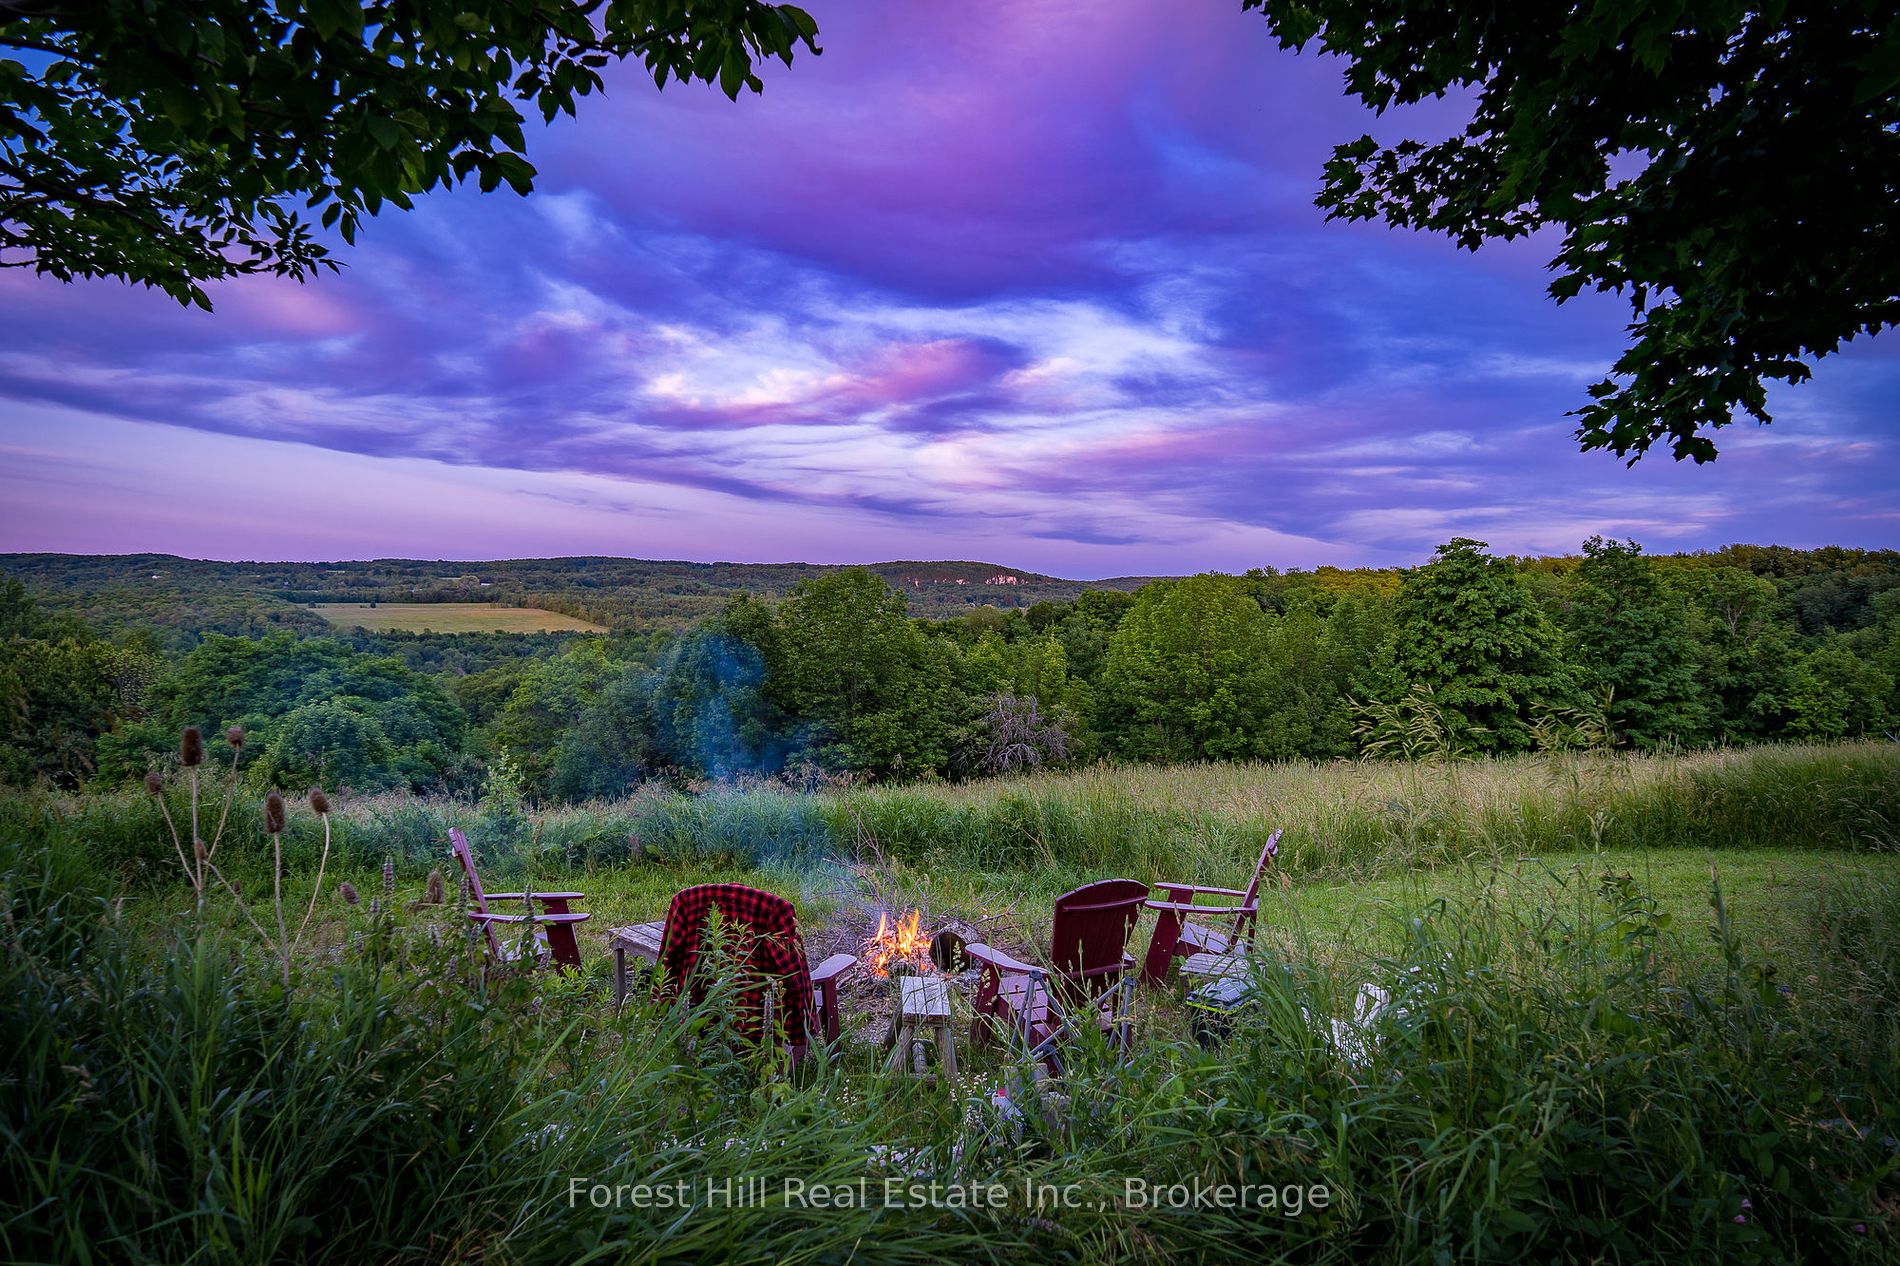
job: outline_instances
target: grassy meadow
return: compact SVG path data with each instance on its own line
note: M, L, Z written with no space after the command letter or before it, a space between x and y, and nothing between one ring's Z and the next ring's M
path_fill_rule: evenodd
M501 633L574 632L605 633L605 626L572 616L531 607L485 603L430 602L426 603L335 603L313 604L306 608L336 627L362 629L374 632L423 632L446 633L492 632Z
M0 1256L9 1260L190 1261L1060 1261L1893 1260L1900 1180L1900 745L1861 744L1656 757L1579 754L1482 762L1100 768L951 787L724 787L541 810L523 804L336 794L327 878L285 984L269 950L271 861L249 794L236 798L219 860L257 917L215 889L197 914L155 801L130 794L0 799L8 1047L0 1094L10 1144L0 1168ZM958 1083L938 1087L883 1073L884 986L852 985L841 1050L788 1072L731 1038L721 1009L610 1002L603 929L659 916L678 887L715 878L745 881L796 900L812 957L854 944L881 907L965 919L1023 955L1041 951L1055 894L1108 875L1238 885L1273 828L1285 828L1279 873L1263 894L1258 998L1221 1043L1197 1045L1177 992L1143 991L1132 1059L1084 1041L1061 1082L1027 1081L1004 1048L970 1048ZM483 970L455 902L417 905L454 824L468 830L491 887L571 887L588 893L580 977ZM320 822L294 805L283 845L291 925L306 907L322 850ZM1359 1045L1334 1033L1362 983L1393 988L1396 1003ZM1201 1183L1272 1191L1275 1208L1184 1206L1157 1192ZM687 1207L596 1206L586 1191L685 1180ZM787 1195L784 1180L871 1184L864 1203L816 1207ZM953 1207L904 1192L996 1182L1011 1195L993 1208ZM718 1206L704 1183L763 1176L772 1197L759 1208ZM168 806L181 822L190 806L175 781ZM206 829L221 800L205 779Z

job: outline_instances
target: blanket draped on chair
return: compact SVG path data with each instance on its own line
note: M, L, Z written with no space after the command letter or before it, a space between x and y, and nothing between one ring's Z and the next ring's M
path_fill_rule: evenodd
M692 978L711 911L719 910L736 959L749 965L735 992L736 1027L747 1037L757 1037L768 991L783 985L778 1005L787 1039L796 1045L806 1042L813 1029L814 1005L811 975L793 904L782 898L741 884L702 884L677 892L668 909L659 957L659 988L668 996L676 996L682 984L689 984L694 1001L703 1000L708 982Z

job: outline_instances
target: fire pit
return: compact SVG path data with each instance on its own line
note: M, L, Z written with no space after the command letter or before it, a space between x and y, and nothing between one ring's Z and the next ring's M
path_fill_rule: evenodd
M865 938L860 950L861 963L868 977L896 981L893 1000L897 1006L885 1038L891 1047L889 1066L893 1071L901 1067L926 1080L936 1080L928 1068L930 1048L934 1047L943 1076L954 1080L958 1071L951 1028L950 981L945 978L960 972L965 965L963 947L971 938L973 930L954 921L932 933L925 931L922 911L914 908L901 915L880 910L876 930Z

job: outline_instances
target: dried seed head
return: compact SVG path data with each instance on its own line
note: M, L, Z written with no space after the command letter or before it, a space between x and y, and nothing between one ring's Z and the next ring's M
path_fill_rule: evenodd
M359 894L353 885L346 880L339 884L339 893L346 904L353 906L359 903Z
M187 767L194 767L202 763L204 756L204 747L201 732L197 726L186 726L181 733L179 748L181 764Z
M320 816L330 813L330 805L326 794L320 789L312 789L309 795L309 802L312 810Z
M208 860L208 853L205 845L202 839L194 839L194 854L196 859L201 865Z
M439 869L432 869L429 873L426 884L426 901L430 904L443 904L445 900L445 882Z
M145 789L153 796L157 796L162 793L163 785L162 779L156 771L146 773L144 780Z
M274 789L266 796L264 823L266 833L274 836L282 833L285 828L285 805L280 793Z
M234 725L229 727L225 733L225 738L228 745L235 749L241 749L245 741L245 734L242 726Z

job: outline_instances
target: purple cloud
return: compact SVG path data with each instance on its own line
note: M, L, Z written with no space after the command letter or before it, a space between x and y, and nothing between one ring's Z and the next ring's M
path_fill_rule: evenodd
M542 187L528 200L456 190L372 223L341 275L302 286L259 277L221 287L214 316L109 282L70 285L0 274L0 301L15 318L0 357L0 444L18 457L0 513L0 548L162 548L215 553L175 504L180 488L236 506L258 551L300 556L621 552L711 558L970 556L1083 575L1418 559L1451 534L1481 535L1505 550L1563 550L1599 530L1679 549L1740 539L1900 544L1894 435L1900 361L1887 343L1866 343L1823 365L1814 385L1777 395L1774 428L1733 427L1713 467L1579 455L1565 415L1621 347L1624 310L1592 296L1558 309L1543 295L1548 240L1462 253L1439 239L1323 221L1310 202L1329 145L1363 131L1434 133L1455 125L1458 103L1378 120L1341 95L1338 65L1274 51L1263 22L1227 0L1194 3L1078 16L1054 2L952 6L840 4L819 13L827 53L771 75L765 96L739 102L619 73L607 97L537 140ZM290 461L314 484L294 533L246 490L253 467ZM426 488L436 513L418 516L398 491Z

